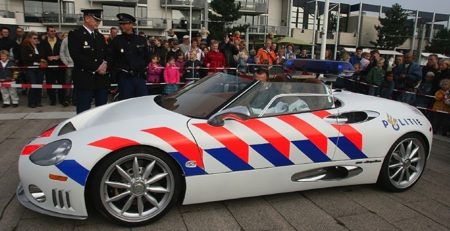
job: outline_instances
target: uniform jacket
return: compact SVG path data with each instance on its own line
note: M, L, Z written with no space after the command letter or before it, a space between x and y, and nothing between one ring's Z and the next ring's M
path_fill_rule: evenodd
M149 53L149 49L146 40L141 36L134 34L122 34L117 36L112 40L111 45L112 59L113 63L112 66L115 71L120 71L120 69L137 72L144 73L148 64L150 60Z
M70 32L69 33L68 40L69 52L74 62L73 77L74 86L79 89L90 90L104 88L109 86L109 80L108 75L100 75L95 72L102 63L102 62L107 60L109 68L111 61L109 57L111 56L107 54L107 47L103 35L96 31L95 32L95 40L83 26Z

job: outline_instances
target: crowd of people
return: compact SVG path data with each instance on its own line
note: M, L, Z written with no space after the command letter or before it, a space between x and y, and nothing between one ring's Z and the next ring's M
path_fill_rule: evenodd
M166 36L150 37L141 32L137 35L134 28L135 20L131 15L118 14L119 28L111 27L109 35L103 35L98 32L96 27L101 19L96 12L84 12L84 24L79 36L74 32L57 32L54 26L48 26L45 34L32 32L24 33L23 28L17 27L14 38L10 38L9 28L1 28L0 39L0 81L36 84L75 84L75 89L46 89L50 105L60 104L64 107L76 103L77 99L89 102L89 104L76 112L87 110L96 94L85 99L83 95L76 97L75 91L88 94L85 90L90 90L89 83L78 80L79 90L75 81L85 72L95 76L109 76L101 79L103 87L118 82L120 100L149 94L169 94L177 91L179 84L192 79L198 79L219 71L226 71L230 73L252 73L256 65L282 65L286 60L299 58L308 59L312 57L307 49L298 49L292 44L285 45L273 43L273 34L269 33L263 46L258 49L247 50L247 45L238 31L225 35L222 40L210 39L209 32L204 28L193 34L192 38L188 35L178 36L173 29L168 30ZM413 54L409 53L402 56L397 56L392 64L376 50L365 52L359 46L353 56L344 52L339 55L339 59L353 64L355 72L350 82L339 78L335 86L346 88L353 91L401 101L412 105L450 113L450 60L446 59L439 60L437 55L429 55L427 65L422 67L415 62ZM28 94L27 105L32 108L42 106L42 88L21 89L2 87L3 107L17 107L19 103L19 94ZM449 116L445 113L434 113L430 116L436 131L441 128L443 133L449 135ZM90 48L98 66L89 68L85 60L85 56ZM91 43L85 36L87 31L97 42ZM325 59L333 59L331 50L327 50ZM156 84L144 88L146 83ZM100 100L97 105L107 103Z
M352 91L386 98L403 102L422 108L427 116L433 124L434 132L450 136L450 59L439 59L436 54L431 54L428 58L427 64L422 67L414 61L416 57L411 53L407 53L401 56L396 56L394 61L391 65L376 49L370 52L363 52L363 48L359 47L353 56L345 55L343 60L353 64L355 72L351 79L339 78L335 85L337 88L345 88Z

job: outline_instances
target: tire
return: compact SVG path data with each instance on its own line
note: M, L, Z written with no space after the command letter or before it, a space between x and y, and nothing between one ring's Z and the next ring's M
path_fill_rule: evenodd
M378 179L377 184L389 191L395 192L399 192L407 190L413 186L419 180L422 175L426 165L427 156L425 146L426 148L425 141L417 135L411 134L406 134L397 140L390 149L383 162Z
M108 219L125 226L139 226L147 224L157 220L170 210L173 205L176 204L182 190L182 182L181 173L174 160L170 158L167 154L155 149L144 147L132 147L111 154L99 164L94 173L90 186L90 193L94 207L103 215Z

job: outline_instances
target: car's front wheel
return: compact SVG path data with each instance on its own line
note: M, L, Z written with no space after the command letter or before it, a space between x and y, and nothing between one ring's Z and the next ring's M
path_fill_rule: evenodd
M108 218L113 220L123 225L132 226L139 226L153 221L164 215L174 204L179 197L181 190L181 175L174 161L166 154L151 148L136 147L123 150L112 154L103 161L100 164L94 173L92 180L91 189L92 201L97 210Z
M389 151L383 163L378 180L378 184L390 191L403 191L408 189L414 185L420 178L425 168L427 155L424 142L422 138L413 134L407 134L396 141Z

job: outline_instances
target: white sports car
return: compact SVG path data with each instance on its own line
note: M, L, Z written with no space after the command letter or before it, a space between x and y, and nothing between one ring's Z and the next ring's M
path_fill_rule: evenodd
M88 215L87 204L91 205L107 218L124 225L133 226L142 225L160 218L176 203L189 204L336 186L377 183L390 191L403 191L413 186L423 173L432 142L432 128L426 117L414 107L394 101L342 91L334 91L317 79L296 78L299 72L306 70L304 59L286 63L287 78L283 75L267 81L221 73L217 73L185 87L173 95L141 97L110 104L90 110L65 121L46 131L23 148L19 161L20 183L17 190L18 200L29 209L53 216L85 220ZM322 65L325 70L343 71L348 64L337 62L310 62Z

